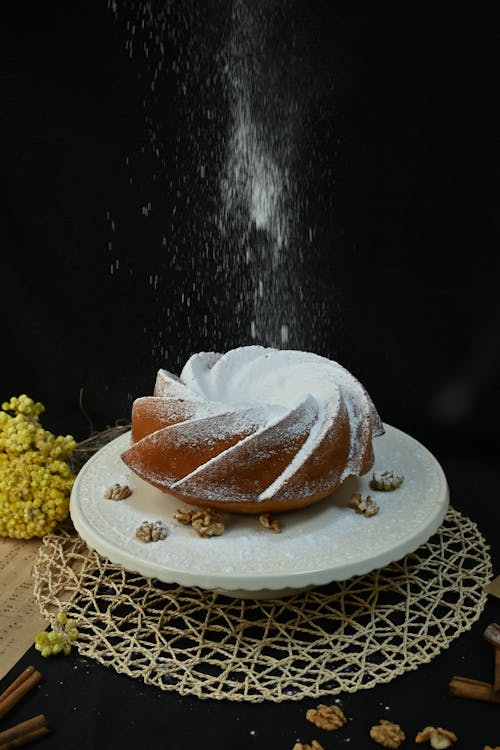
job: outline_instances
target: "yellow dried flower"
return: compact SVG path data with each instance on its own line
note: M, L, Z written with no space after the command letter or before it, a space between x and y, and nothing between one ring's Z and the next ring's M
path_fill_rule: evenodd
M47 657L61 653L68 656L71 652L71 646L77 639L79 635L76 625L76 621L72 619L68 619L65 611L60 611L52 625L52 629L47 631L43 631L36 634L35 639L35 648L40 652L42 656Z
M69 512L69 497L75 476L66 462L77 445L72 436L56 436L42 427L38 417L44 410L43 405L23 394L3 403L0 413L0 536L27 539L45 534L53 530L57 523L67 517Z

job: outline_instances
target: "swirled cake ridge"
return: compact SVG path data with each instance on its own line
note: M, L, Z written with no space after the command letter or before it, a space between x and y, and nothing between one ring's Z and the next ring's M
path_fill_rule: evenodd
M313 353L249 346L234 349L226 353L202 352L191 356L178 377L163 369L158 372L153 395L136 399L132 412L131 447L122 454L123 461L141 478L191 504L208 505L232 512L255 513L284 511L308 505L332 493L348 479L366 473L373 466L372 438L383 433L383 425L370 397L356 378L338 363Z

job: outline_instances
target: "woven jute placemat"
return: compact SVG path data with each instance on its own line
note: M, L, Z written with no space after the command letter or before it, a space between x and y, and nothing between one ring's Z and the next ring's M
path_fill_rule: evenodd
M487 598L482 587L492 578L488 547L474 522L451 508L439 530L427 543L398 562L368 574L277 600L233 600L216 593L166 584L131 573L90 550L69 525L45 537L34 566L35 596L42 614L52 619L62 608L77 620L80 636L76 646L80 654L162 689L199 697L252 702L294 700L355 691L383 683L434 658L479 617Z

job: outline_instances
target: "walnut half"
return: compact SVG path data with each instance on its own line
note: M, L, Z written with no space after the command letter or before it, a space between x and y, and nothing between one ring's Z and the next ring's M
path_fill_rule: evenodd
M199 536L207 538L215 536L220 536L224 531L224 525L219 522L213 522L209 520L205 517L205 518L195 520L192 524L193 528Z
M371 489L382 491L393 491L400 487L404 480L404 476L395 474L393 471L389 470L374 472L369 484Z
M191 525L198 535L202 537L220 536L224 531L224 525L222 522L222 516L214 509L209 507L205 509L193 510L178 509L174 514L174 519L185 525Z
M154 522L144 521L136 530L136 537L141 541L145 543L160 541L167 537L167 526L160 520Z
M420 744L426 742L430 742L431 746L436 750L444 750L449 747L457 741L457 736L452 731L444 729L440 727L437 728L430 726L424 728L421 732L419 732L415 738L415 743Z
M298 742L294 745L293 750L324 750L323 746L318 742L316 740L312 740L311 746L310 744Z
M192 510L177 509L173 515L174 519L185 525L191 525L193 515L194 511Z
M376 742L386 748L393 750L397 749L405 739L405 735L400 726L387 720L380 720L379 724L373 726L370 730L370 737Z
M132 489L127 485L123 485L116 483L108 487L104 492L104 498L119 501L117 500L122 500L132 495Z
M204 537L220 536L224 531L224 525L221 520L221 515L216 511L210 508L193 513L191 523L193 528L199 536Z
M365 498L358 492L352 494L350 499L349 504L358 514L362 514L367 517L371 517L378 513L379 509L378 505L369 494Z
M337 706L328 706L324 704L319 704L316 709L309 709L306 713L306 719L321 729L329 731L338 729L347 723L347 719L341 709Z
M259 516L259 520L261 524L264 528L269 529L277 533L281 533L281 526L278 520L271 517L271 513L264 513Z

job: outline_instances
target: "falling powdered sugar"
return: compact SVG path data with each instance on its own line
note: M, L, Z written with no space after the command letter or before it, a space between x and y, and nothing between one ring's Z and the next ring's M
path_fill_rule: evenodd
M283 84L283 64L274 48L271 38L275 25L279 22L279 13L275 4L261 1L235 0L225 52L225 77L229 101L230 125L220 186L222 203L219 224L222 235L229 238L243 256L250 282L247 295L253 299L253 318L250 323L250 339L274 346L286 345L291 337L298 349L301 343L298 323L295 267L299 261L296 232L300 211L293 169L301 118L295 91Z

